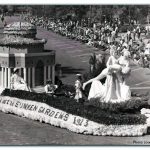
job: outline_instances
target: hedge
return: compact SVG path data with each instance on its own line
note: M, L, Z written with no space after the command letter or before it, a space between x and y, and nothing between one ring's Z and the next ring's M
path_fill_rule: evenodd
M144 96L142 97L132 97L130 100L118 103L114 103L108 102L109 103L101 102L100 102L99 98L92 99L90 100L88 105L91 105L103 110L105 110L116 113L131 113L135 114L136 113L140 113L140 110L143 108L150 108L150 105L148 105L148 100L149 100L148 96Z
M43 93L43 94L31 92L24 91L18 90L14 91L14 90L5 89L2 94L4 96L9 96L18 98L23 99L36 101L45 103L52 107L65 111L68 113L75 115L77 115L88 119L95 122L107 125L128 125L141 124L145 124L146 122L146 118L144 115L138 114L131 114L121 113L121 112L117 114L112 112L108 110L103 110L97 107L90 105L84 105L84 103L78 103L72 98L68 98L64 96L55 97L49 96L48 95Z

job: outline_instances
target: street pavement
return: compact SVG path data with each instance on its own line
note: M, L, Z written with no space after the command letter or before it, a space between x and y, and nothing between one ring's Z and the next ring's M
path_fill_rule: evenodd
M10 114L6 114L0 111L0 119L1 117L0 126L0 145L137 145L150 145L150 135L145 135L141 137L126 137L96 136L77 134L70 131L35 121L30 120L25 118L21 118L17 116ZM91 54L94 50L96 53L100 53L95 48L86 46L86 45L81 43L77 41L72 40L41 28L38 28L37 37L41 38L45 38L48 40L46 46L45 44L45 49L51 49L56 50L56 63L60 63L63 68L63 77L62 79L64 83L70 84L74 84L75 78L75 73L83 73L89 70L89 66L88 61ZM131 64L132 68L132 73L130 78L128 82L133 90L144 91L149 91L150 83L150 70L143 68L139 67L132 62ZM7 17L5 22L9 23L15 21L17 21L21 18L17 17Z

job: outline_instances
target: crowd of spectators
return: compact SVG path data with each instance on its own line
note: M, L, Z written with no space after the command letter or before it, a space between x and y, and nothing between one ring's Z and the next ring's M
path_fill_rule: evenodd
M25 20L26 20L36 25L52 31L63 36L65 36L71 39L79 41L89 46L92 46L101 51L106 51L112 47L115 47L117 51L118 55L122 55L122 54L125 50L129 50L131 54L131 57L135 63L136 63L143 67L150 67L150 60L149 56L150 54L148 49L146 53L145 48L147 47L144 42L141 36L142 32L143 32L141 26L139 25L133 25L132 28L127 29L126 33L122 33L120 29L122 25L119 19L110 22L106 21L100 24L101 23L95 23L91 26L83 21L84 22L81 22L69 19L70 20L54 19L41 17L33 16L25 16ZM145 28L144 33L146 36L149 33L148 28Z
M102 50L106 50L108 47L108 46L110 43L115 41L115 37L117 37L119 30L118 32L119 21L117 21L114 23L106 22L106 20L103 24L99 25L98 25L95 23L94 22L92 27L90 27L83 21L82 23L78 21L69 20L65 21L60 19L55 20L53 19L45 19L42 17L38 18L37 16L24 18L32 23L47 29L47 30L51 30L56 33L60 34L60 35L68 37L68 38L77 40L90 46L93 46Z

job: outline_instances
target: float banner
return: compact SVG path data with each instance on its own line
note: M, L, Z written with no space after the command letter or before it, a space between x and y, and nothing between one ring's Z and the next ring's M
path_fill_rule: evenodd
M22 117L25 117L34 120L39 120L37 121L48 123L52 125L61 127L62 128L66 128L74 132L79 133L87 134L100 135L104 135L123 136L140 136L146 133L147 133L147 125L109 125L99 124L82 117L70 114L66 112L52 107L44 103L37 102L33 101L20 99L12 97L4 96L0 96L0 110L6 113L12 113Z

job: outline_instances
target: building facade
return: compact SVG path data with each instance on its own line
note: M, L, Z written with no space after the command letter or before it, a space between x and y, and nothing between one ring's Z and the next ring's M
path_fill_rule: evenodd
M37 86L41 86L45 85L47 80L50 79L54 82L55 78L55 51L51 50L46 50L44 49L44 45L47 41L44 39L40 39L36 38L36 35L37 31L36 26L33 25L27 22L17 22L10 24L5 27L3 32L4 36L0 41L0 86L4 88L10 88L10 78L12 74L14 68L18 68L19 70L20 76L24 78L24 79L31 88L35 88Z

